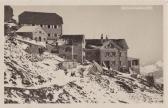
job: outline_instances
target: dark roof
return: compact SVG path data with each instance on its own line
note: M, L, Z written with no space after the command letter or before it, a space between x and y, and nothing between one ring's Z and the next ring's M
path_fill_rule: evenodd
M63 24L63 20L62 17L55 13L50 13L38 12L34 12L26 11L22 13L19 15L19 23L22 24L39 24L50 25L54 25Z
M128 46L125 39L112 39L112 41L118 45L121 49L128 49ZM110 40L111 40L111 39L110 38Z
M87 39L85 40L86 42L86 46L90 45L101 46L102 46L101 39Z
M61 38L64 39L69 39L82 41L84 39L84 35L62 35Z
M128 49L128 46L125 40L126 39L110 39L106 40L104 39L102 44L101 39L86 39L86 48L91 48L89 47L93 45L96 46L103 46L106 42L110 42L111 40L116 46L117 44L117 48L124 49Z
M139 60L139 58L136 58L128 57L128 61L137 60Z
M4 8L4 21L7 22L8 22L12 19L13 15L13 10L11 6L7 5L5 5Z

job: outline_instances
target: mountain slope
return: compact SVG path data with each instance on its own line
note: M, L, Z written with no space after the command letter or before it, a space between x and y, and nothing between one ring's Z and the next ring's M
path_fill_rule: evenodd
M119 72L116 71L116 75L110 77L99 72L99 68L93 63L86 65L82 65L78 64L77 68L67 70L68 74L65 74L65 71L59 68L60 58L56 55L48 53L44 53L43 55L35 55L29 54L24 51L27 45L16 40L12 42L6 39L5 46L5 50L4 61L5 67L4 77L5 103L144 103L144 102L148 103L152 103L154 102L159 103L163 103L163 91L159 90L154 87L150 87L144 79L132 77L130 76L132 75ZM74 73L74 76L71 74Z

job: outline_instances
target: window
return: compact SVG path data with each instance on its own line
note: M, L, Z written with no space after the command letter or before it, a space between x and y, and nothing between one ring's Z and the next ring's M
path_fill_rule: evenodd
M112 61L112 65L115 65L117 63L114 61Z
M121 62L120 60L119 63L120 67L122 63Z
M50 25L48 25L48 28L50 28Z
M77 59L77 55L74 55L74 59Z
M39 41L41 41L41 37L39 37Z
M42 33L42 31L39 31L39 33Z
M72 40L66 40L65 44L66 42L66 45L72 45L73 41L72 43Z
M43 27L43 25L41 25L39 26Z
M57 25L54 25L54 28L57 28Z
M46 41L45 37L44 40L45 41Z
M133 60L132 63L132 65L139 65L138 60Z
M37 37L35 37L35 41L37 41Z
M35 24L32 24L32 26L35 26Z
M110 56L110 52L106 52L105 55L105 57L109 57Z
M122 54L121 53L120 51L119 54L120 58Z
M131 67L131 61L128 62L129 67Z
M71 52L72 50L72 48L70 47L66 47L65 50L65 52Z
M57 34L54 34L55 37L57 37Z
M112 56L116 56L116 52L112 52Z
M105 57L111 57L116 56L116 52L106 52L105 55Z
M48 34L48 37L50 37L50 34Z

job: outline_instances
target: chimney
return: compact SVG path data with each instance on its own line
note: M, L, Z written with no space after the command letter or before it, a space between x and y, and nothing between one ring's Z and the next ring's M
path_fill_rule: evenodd
M106 41L108 41L108 36L106 34Z
M104 40L103 39L103 34L101 34L101 43L102 45Z

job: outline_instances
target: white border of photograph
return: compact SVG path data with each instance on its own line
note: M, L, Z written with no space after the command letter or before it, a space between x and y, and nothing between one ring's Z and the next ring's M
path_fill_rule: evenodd
M82 108L87 108L85 107L94 108L100 108L105 107L103 108L109 107L120 108L124 107L143 108L141 107L148 108L168 108L168 47L167 49L168 43L168 0L167 1L165 0L1 0L0 3L0 26L0 32L1 36L0 41L0 52L1 50L0 57L0 67L1 71L0 78L1 86L0 91L1 89L0 96L0 103L1 103L0 107L3 108L44 108L48 107L53 108L58 107L67 108L65 107L73 108L77 108L75 107ZM3 73L4 71L3 66L4 46L3 48L4 42L3 32L4 30L3 26L4 18L4 5L125 5L123 6L130 5L163 5L164 9L164 19L163 23L164 27L163 45L164 51L163 59L164 65L164 100L163 104L7 104L9 105L4 104L4 99L3 101L4 93L4 86L3 88L4 83L3 79L4 79Z

